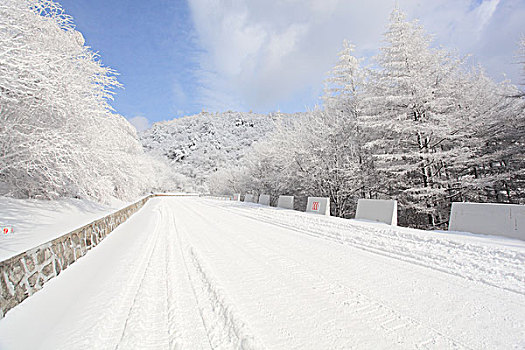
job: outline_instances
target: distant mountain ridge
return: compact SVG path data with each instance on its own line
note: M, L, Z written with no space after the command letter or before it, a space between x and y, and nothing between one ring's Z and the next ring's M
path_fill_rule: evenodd
M151 153L158 157L166 157L175 171L187 177L197 189L206 189L208 177L216 171L229 166L234 166L240 163L246 153L254 143L264 138L275 129L276 125L287 118L291 118L295 115L284 114L280 113L262 114L229 111L222 113L211 113L203 112L196 115L183 117L169 121L156 123L149 129L140 134L140 139L146 152Z

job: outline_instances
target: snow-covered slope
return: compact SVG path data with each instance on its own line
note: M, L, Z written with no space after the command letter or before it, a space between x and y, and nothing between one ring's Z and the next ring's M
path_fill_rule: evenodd
M131 204L115 199L108 205L100 204L92 201L68 198L53 201L32 199L17 199L5 197L0 197L0 227L9 227L13 229L13 233L0 236L0 261L1 261L51 240L102 217Z
M209 175L223 167L238 164L252 144L263 138L275 128L276 122L293 116L281 114L262 114L233 112L229 111L224 113L202 113L165 122L155 123L152 128L143 132L140 137L146 150L158 156L167 157L177 172L188 177L198 186L204 186Z

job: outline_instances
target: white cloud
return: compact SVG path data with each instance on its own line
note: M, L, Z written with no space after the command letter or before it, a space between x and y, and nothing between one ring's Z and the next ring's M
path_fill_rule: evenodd
M476 8L475 12L478 19L478 30L482 30L489 21L490 21L500 2L500 0L487 0L489 1L484 1Z
M357 46L356 54L367 58L377 53L391 12L394 6L394 0L371 0L364 2L341 0L275 0L270 3L266 0L190 0L190 7L197 34L204 53L198 58L201 69L198 75L204 88L200 92L200 101L207 110L250 109L262 111L275 110L280 106L287 105L292 108L290 101L309 101L311 108L322 90L322 82L326 73L336 61L343 39L348 39ZM487 68L489 73L499 79L501 71L506 71L514 81L518 81L518 67L512 64L525 13L525 2L521 0L400 0L400 8L407 13L410 19L419 18L426 31L434 35L435 44L458 50L460 54L471 54ZM302 109L303 105L297 105L295 109Z
M139 132L148 129L150 126L150 122L146 117L142 116L137 116L130 118L129 121L136 129Z
M176 80L174 80L172 84L172 91L174 100L177 105L181 105L186 103L187 101L187 96L182 85Z

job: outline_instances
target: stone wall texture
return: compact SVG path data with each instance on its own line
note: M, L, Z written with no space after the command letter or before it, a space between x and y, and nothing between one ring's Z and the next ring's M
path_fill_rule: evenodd
M45 283L59 274L78 259L86 254L89 250L97 245L118 226L141 208L154 195L150 195L131 205L55 239L6 260L0 262L0 320L11 309L42 288Z

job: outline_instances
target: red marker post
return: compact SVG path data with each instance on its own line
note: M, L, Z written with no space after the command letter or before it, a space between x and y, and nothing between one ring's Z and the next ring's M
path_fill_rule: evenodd
M330 199L327 197L308 197L307 205L306 208L306 212L315 213L315 214L330 215Z

